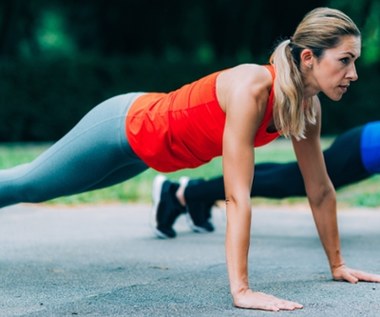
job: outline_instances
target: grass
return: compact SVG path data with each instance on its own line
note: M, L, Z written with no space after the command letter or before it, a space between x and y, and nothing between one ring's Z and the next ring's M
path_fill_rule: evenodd
M158 173L153 170L149 170L126 182L107 188L81 194L58 198L47 202L50 204L68 204L99 203L129 202L151 203L151 188L152 180ZM354 206L375 207L380 205L380 175L376 175L365 181L343 188L337 192L338 204L346 206ZM0 144L0 169L7 168L31 161L39 154L48 148L49 144L23 144ZM286 140L280 139L264 147L256 149L256 162L284 162L295 159L290 141ZM221 164L221 158L216 158L208 164L195 169L181 171L167 174L168 178L178 180L180 176L187 175L187 176L208 178L221 175L222 171ZM291 198L279 200L259 198L253 198L253 204L291 204L306 203L306 198ZM333 139L323 139L323 147L327 146Z

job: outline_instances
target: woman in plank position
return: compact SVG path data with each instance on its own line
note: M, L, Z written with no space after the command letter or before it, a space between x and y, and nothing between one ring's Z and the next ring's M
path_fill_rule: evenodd
M241 308L261 309L274 311L300 309L303 305L259 292L250 288L248 274L248 257L251 216L250 194L254 172L254 146L264 145L282 134L292 138L298 160L315 220L334 278L354 282L359 280L380 281L379 276L354 270L346 266L341 254L336 215L336 202L334 189L327 174L319 142L321 118L320 104L317 95L321 91L333 100L340 100L352 81L357 79L355 63L361 52L361 38L359 30L349 17L337 10L326 8L318 8L306 15L290 40L284 40L276 47L270 60L270 65L245 64L211 74L170 93L132 93L111 98L93 109L65 136L31 163L0 171L0 207L22 202L39 202L65 195L69 195L105 187L124 181L151 167L164 173L185 168L196 167L209 161L214 157L222 155L227 208L226 250L230 287L234 305Z

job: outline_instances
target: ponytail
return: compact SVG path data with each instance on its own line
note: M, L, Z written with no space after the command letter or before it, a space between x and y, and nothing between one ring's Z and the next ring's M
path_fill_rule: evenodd
M294 136L298 139L305 138L305 131L306 123L316 124L316 107L312 99L305 100L303 93L303 85L302 76L298 66L292 56L290 48L291 40L285 40L280 43L270 57L270 63L274 65L276 72L276 76L274 84L274 93L275 97L274 106L274 122L276 127L281 130L282 134L287 137Z

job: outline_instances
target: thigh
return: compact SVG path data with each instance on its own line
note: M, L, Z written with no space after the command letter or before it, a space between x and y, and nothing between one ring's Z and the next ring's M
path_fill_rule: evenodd
M125 181L134 177L143 172L149 168L146 164L139 160L137 161L132 161L119 168L108 175L104 178L93 184L88 190L94 190L103 188L111 186Z
M250 196L258 196L272 198L282 198L296 196L305 196L306 194L303 178L298 166L297 162L290 162L288 163L274 163L264 164L255 171L252 191Z
M109 178L110 176L126 166L141 163L131 150L125 136L125 117L128 106L128 100L125 95L121 95L112 98L100 104L87 114L71 131L55 144L39 158L33 164L36 171L41 165L43 169L40 173L40 178L50 179L50 183L56 190L55 195L65 195L77 193L89 190L101 183L107 184L104 180ZM115 178L114 182L128 179L124 172L123 178ZM51 180L51 174L55 174L54 179L56 180ZM48 182L42 180L43 185ZM131 172L130 176L134 176Z
M139 162L136 156L129 153L129 146L125 134L125 117L127 105L125 96L117 96L106 101L92 109L77 125L56 143L30 163L18 168L14 168L3 172L1 181L16 192L20 191L27 192L30 200L41 201L61 196L79 193L88 190L105 179L114 172L127 165L130 161Z
M337 137L331 146L324 152L324 156L327 170L332 182L336 188L350 184L367 178L369 174L364 167L361 159L360 144L363 127L358 127L348 131L345 133Z

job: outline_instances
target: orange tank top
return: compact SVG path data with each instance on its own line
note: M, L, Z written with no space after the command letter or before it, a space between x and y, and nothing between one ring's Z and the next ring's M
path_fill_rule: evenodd
M222 155L222 147L223 133L226 117L218 102L216 94L216 78L221 71L209 75L169 93L147 93L137 98L129 109L126 120L126 131L128 140L135 153L149 166L161 172L170 172L185 168L194 168L206 163L215 157ZM263 120L257 132L254 142L255 147L269 143L279 136L279 132L267 133L267 127L272 117L273 107L273 87L272 87ZM268 67L273 77L274 73L273 67Z

